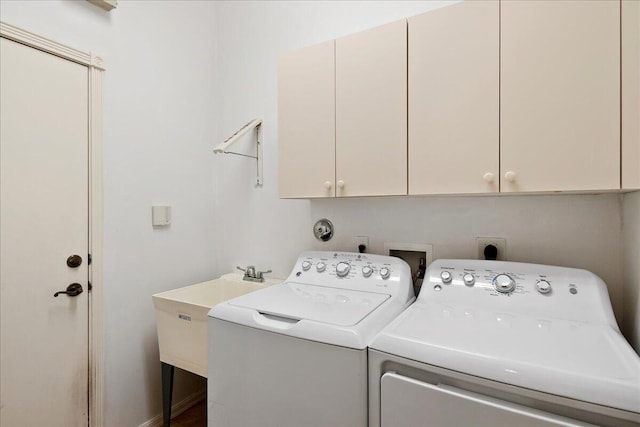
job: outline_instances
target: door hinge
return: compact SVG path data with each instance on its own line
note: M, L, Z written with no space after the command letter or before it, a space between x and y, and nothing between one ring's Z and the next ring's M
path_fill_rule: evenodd
M88 291L90 292L92 289L92 285L90 281L88 283Z
M87 257L88 261L88 265L91 265L92 261L92 255L89 253Z

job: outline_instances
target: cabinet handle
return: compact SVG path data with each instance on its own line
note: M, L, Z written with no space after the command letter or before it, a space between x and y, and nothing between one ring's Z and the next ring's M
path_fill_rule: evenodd
M339 180L337 183L338 188L343 189L345 185L344 181L343 180Z
M504 176L506 181L513 183L516 181L516 173L512 171L507 171Z
M325 181L324 184L324 186L326 190L330 190L332 187L332 182L330 181Z
M494 182L494 178L495 178L493 173L489 172L488 172L483 175L483 177L484 181L490 184Z

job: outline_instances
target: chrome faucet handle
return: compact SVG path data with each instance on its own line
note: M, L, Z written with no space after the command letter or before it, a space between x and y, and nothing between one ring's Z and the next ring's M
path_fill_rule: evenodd
M250 265L245 268L243 268L239 266L235 267L239 270L245 272L246 275L251 275L255 274L255 267Z
M269 270L265 271L258 271L256 274L256 278L262 281L264 281L264 279L263 274L272 273L272 270Z

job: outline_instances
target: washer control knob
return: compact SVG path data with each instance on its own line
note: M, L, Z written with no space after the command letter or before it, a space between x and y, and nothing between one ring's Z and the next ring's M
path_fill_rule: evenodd
M384 279L388 279L390 276L390 269L387 267L382 267L380 270L380 276Z
M473 274L469 273L465 273L463 277L463 282L464 280L465 285L469 286L473 286L475 282L475 278Z
M548 294L551 290L551 285L548 281L544 280L541 280L536 283L536 287L537 291L543 294Z
M311 266L311 262L309 261L303 261L302 264L302 268L304 271L308 271L309 270Z
M370 277L373 271L373 269L369 266L364 266L362 269L362 275L365 277Z
M515 288L515 282L509 275L505 274L498 274L493 280L493 284L495 289L499 292L504 293L508 293L512 292Z
M316 268L318 272L324 272L326 269L326 263L322 262L318 262L316 265Z
M347 275L349 273L350 267L349 263L341 261L337 264L336 268L336 272L338 276L343 277Z
M442 271L440 275L442 282L446 284L451 282L452 280L452 274L448 271Z

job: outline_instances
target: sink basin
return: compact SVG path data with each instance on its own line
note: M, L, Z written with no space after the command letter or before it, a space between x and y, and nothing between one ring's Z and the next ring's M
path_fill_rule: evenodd
M155 310L160 356L161 361L205 377L207 376L207 314L212 307L219 303L281 282L281 280L265 278L265 283L250 282L242 280L243 275L239 273L230 273L213 280L152 295Z

